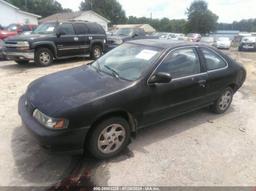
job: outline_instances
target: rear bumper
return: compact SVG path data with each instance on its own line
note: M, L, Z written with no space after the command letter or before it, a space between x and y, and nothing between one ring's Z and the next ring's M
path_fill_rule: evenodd
M5 56L6 57L10 59L17 60L34 60L34 50L23 51L13 50L8 49L4 49L3 53Z
M23 123L26 128L31 135L36 139L41 146L49 151L57 153L74 154L81 154L84 152L84 148L85 138L87 133L89 129L89 127L80 128L78 129L56 130L52 130L48 129L37 122L28 110L26 105L25 104L25 98L26 97L22 96L19 101L19 105L18 109Z

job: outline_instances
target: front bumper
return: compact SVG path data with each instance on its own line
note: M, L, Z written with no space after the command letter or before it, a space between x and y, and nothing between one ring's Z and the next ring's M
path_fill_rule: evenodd
M34 60L34 50L22 51L21 51L14 49L15 50L9 49L4 49L3 53L5 56L6 57L13 60Z
M21 117L23 123L26 128L29 132L39 143L43 148L45 148L50 151L60 153L78 154L82 154L84 152L84 148L85 138L89 129L89 127L87 127L76 129L58 130L54 130L48 129L37 122L31 114L25 103L25 96L22 96L19 101L19 107L18 105L19 114Z

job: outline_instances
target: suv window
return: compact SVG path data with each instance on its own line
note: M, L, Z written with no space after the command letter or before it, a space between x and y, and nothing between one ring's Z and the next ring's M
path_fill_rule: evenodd
M207 49L201 48L203 49L201 49L205 59L206 63L207 70L209 71L217 69L220 69L226 67L226 65L227 65L225 61L216 54L213 52Z
M77 23L73 24L73 25L76 32L76 34L80 35L81 34L88 34L89 30L87 26L85 24L81 23Z
M194 48L184 48L182 49L176 50L170 53L165 59L158 69L158 72L166 72L171 74L173 79L177 78L184 77L200 73L200 68L201 68L199 59L197 54Z
M74 29L72 24L66 23L65 23L60 26L59 30L63 31L66 35L74 35L75 33Z
M102 27L95 23L88 23L85 25L87 25L91 34L103 34L105 33L101 30L99 30L99 27Z

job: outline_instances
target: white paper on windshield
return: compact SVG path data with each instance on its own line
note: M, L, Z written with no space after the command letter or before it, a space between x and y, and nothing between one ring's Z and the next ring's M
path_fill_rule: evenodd
M154 57L157 53L157 51L148 50L144 49L146 50L142 50L136 57L137 58L145 60L149 60Z
M53 32L54 31L54 27L49 27L48 29L47 27L47 32Z

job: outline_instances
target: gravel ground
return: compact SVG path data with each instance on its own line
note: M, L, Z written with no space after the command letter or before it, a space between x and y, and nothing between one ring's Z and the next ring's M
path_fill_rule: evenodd
M0 138L0 186L51 186L63 180L61 184L66 185L78 180L90 185L131 186L246 186L254 186L256 182L256 172L255 168L256 158L256 131L255 127L256 121L256 53L239 53L235 51L226 52L242 63L246 67L248 75L246 83L235 96L232 106L225 115L215 115L205 109L141 130L136 139L122 155L114 159L103 162L96 161L87 156L77 157L49 154L39 147L33 139L26 132L17 113L17 105L18 99L25 91L28 84L39 77L52 73L84 64L89 61L81 59L60 61L55 65L47 68L39 68L32 65L24 66L18 66L13 61L0 62L0 125L1 129Z

